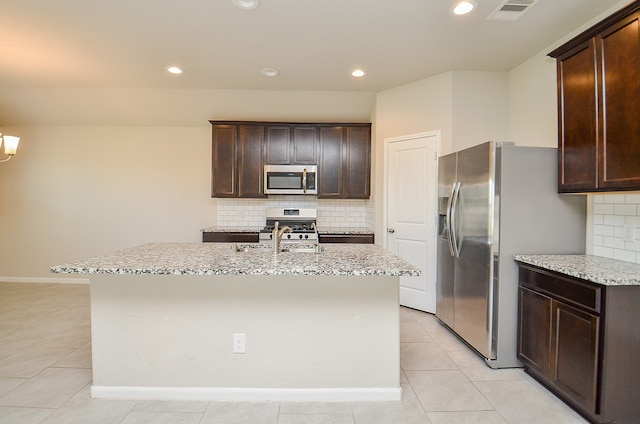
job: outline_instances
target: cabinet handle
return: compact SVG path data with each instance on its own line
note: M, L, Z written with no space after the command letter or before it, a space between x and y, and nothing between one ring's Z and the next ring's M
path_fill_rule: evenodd
M307 189L307 172L306 168L304 168L303 173L303 179L302 183L303 187L303 193L306 193Z
M393 228L389 228L386 230L390 233L395 233L395 229Z

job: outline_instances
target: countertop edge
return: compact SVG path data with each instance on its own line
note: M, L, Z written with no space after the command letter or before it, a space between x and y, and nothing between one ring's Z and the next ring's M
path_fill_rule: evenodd
M516 261L584 280L597 284L605 286L631 286L640 285L640 264L613 259L592 255L531 255L517 254L512 257Z
M374 235L376 231L366 228L341 228L322 228L318 230L318 234L327 235ZM208 227L200 230L203 233L259 233L263 227Z
M367 244L322 244L326 247L322 253L284 253L276 255L272 252L259 252L237 253L232 249L233 243L151 243L71 263L58 265L50 267L50 272L58 274L101 274L124 275L242 275L246 276L289 275L356 276L420 276L419 269L377 245Z

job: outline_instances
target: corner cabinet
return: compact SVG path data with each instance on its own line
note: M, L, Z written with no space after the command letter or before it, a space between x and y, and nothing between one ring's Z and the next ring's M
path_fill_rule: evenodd
M640 366L637 358L640 353L640 286L604 286L519 262L518 359L524 364L526 371L593 423L640 423Z
M371 161L371 123L332 124L255 122L246 121L210 121L212 128L212 197L264 198L263 165L268 164L296 164L301 165L318 164L318 199L368 199L370 195Z
M626 190L640 190L640 93L640 0L629 5L550 53L549 56L556 58L558 85L559 174L558 191L568 193Z

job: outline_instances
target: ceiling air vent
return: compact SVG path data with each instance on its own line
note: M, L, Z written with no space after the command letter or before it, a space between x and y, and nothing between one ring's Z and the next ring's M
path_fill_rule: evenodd
M539 0L505 0L486 20L492 20L515 21L521 18L532 6L536 4Z

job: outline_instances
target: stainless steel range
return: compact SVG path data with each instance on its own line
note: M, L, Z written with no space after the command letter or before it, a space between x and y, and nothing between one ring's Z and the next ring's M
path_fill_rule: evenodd
M292 232L283 233L281 243L302 242L318 243L318 239L317 226L316 228L317 213L316 209L308 208L266 208L266 223L264 228L260 231L259 238L260 242L271 241L273 238L273 232L277 222L279 229L288 226Z

